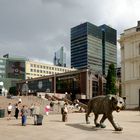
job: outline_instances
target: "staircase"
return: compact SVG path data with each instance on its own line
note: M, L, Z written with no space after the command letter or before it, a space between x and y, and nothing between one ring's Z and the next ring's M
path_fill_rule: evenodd
M40 108L40 113L44 115L45 113L45 106L48 104L49 105L51 101L47 100L48 99L43 99L39 97L33 96L20 96L20 97L22 101L22 103L21 108L23 104L24 105L28 105L27 106L29 109L31 105L32 104L36 103L39 104ZM19 97L15 96L11 99L6 98L8 97L0 96L0 109L5 109L5 114L7 117L7 107L9 103L11 103L13 107L12 114L12 116L14 116L15 108L14 110L14 106L17 102L18 104ZM61 107L60 108L60 103L57 102L59 101L53 101L54 103L53 111L50 111L51 114L60 113Z

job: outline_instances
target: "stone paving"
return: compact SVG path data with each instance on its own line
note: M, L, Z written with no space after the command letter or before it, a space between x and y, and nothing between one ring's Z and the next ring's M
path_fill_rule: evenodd
M72 113L68 114L68 122L61 122L61 114L51 114L48 116L44 116L43 122L43 126L37 126L33 125L33 118L29 117L28 118L27 122L27 126L21 126L21 120L16 120L13 118L9 121L5 118L1 118L0 121L0 140L139 140L140 138L140 112L136 111L122 111L119 113L114 112L114 117L116 121L119 125L123 127L123 131L121 132L116 132L110 123L106 120L105 123L108 126L104 129L100 128L95 128L93 122L94 117L93 117L92 113L90 118L91 124L86 124L85 121L85 114L83 113Z

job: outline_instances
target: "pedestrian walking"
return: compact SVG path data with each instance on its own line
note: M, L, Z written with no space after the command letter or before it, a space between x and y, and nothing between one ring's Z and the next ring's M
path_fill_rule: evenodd
M45 112L48 117L50 109L50 108L51 107L47 104L45 108Z
M14 117L17 119L18 119L19 109L19 103L16 103L15 106L15 113Z
M18 103L22 103L22 100L19 96Z
M31 104L30 109L30 116L33 116L34 106L34 104Z
M67 104L66 102L62 108L61 107L62 120L64 122L68 121L68 111Z
M22 119L21 117L22 126L26 126L27 116L28 112L26 104L25 106L24 104L21 110L21 115Z
M51 109L53 112L54 102L51 101L50 104Z
M40 113L40 108L38 104L36 102L34 105L33 115L34 117L34 123L36 126L37 122L37 117Z
M12 109L13 108L10 102L7 108L8 117L7 120L10 120L11 119L11 115Z

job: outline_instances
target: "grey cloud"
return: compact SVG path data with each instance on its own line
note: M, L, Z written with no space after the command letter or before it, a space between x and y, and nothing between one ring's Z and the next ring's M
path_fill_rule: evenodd
M111 24L114 29L115 27L118 31L118 35L127 27L132 25L136 25L136 20L139 15L135 12L139 10L137 9L136 4L131 5L136 8L133 11L133 15L137 15L132 17L126 16L125 8L125 4L126 0L122 1L123 0L115 0L112 2L111 0L105 1L107 0L73 0L75 1L69 0L9 0L0 0L0 56L8 52L12 54L24 56L30 58L34 58L42 60L46 60L52 62L53 62L54 52L64 45L64 48L67 53L67 60L70 64L70 28L71 28L83 22L88 21L92 23L97 25L106 24ZM121 12L116 9L122 4L123 4ZM130 3L126 2L129 9L133 9L132 7L130 8ZM135 0L135 3L139 4L139 0ZM132 4L133 0L130 0Z
M62 6L71 7L76 6L79 4L77 3L81 1L79 0L73 0L75 1L69 0L41 0L42 2L43 3L48 4L49 3L56 4L60 4Z

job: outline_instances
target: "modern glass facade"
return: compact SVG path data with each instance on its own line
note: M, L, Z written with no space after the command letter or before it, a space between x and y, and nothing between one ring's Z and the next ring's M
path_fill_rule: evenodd
M0 78L5 78L6 76L6 71L5 73L6 65L6 60L4 58L0 58Z
M79 26L75 27L71 29L71 66L77 68L86 67L88 63L87 60L87 24L85 23L83 24L82 24Z
M1 59L0 57L0 82L3 82L3 88L8 91L10 87L16 86L17 81L20 80L25 80L25 60L27 60L23 58L9 57L7 54L5 58L4 55Z
M56 53L55 51L54 61L54 65L59 66L67 67L66 66L66 53L64 52L64 48L62 47L61 46L60 51L59 49Z
M108 69L108 65L111 63L117 64L117 56L116 37L116 30L106 25L97 26L92 24L88 22L84 23L72 28L71 31L71 65L72 67L80 69L81 68L89 68L96 73L107 74Z
M21 94L25 94L25 91L30 91L30 94L34 94L38 92L44 92L44 94L49 93L51 93L48 95L65 95L66 91L72 100L77 99L90 99L95 96L100 95L105 95L105 90L106 80L102 77L104 76L94 75L93 73L86 69L82 69L82 70L71 71L66 73L61 73L53 75L49 75L47 76L30 79L22 80L24 81L19 81L17 84L17 88Z
M25 60L15 59L8 58L6 61L6 74L7 76L5 77L9 78L20 79L25 79Z
M4 83L4 79L6 76L5 67L6 69L6 60L4 58L0 58L0 95L4 94L3 93Z

